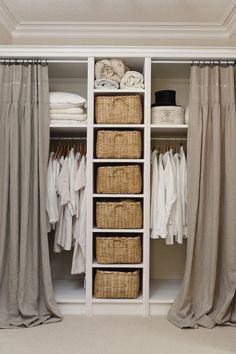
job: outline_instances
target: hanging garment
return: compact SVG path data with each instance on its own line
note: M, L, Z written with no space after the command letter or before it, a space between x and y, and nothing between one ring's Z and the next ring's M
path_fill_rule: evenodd
M185 155L184 151L183 146L181 146L180 151L180 179L181 199L181 207L182 221L183 233L187 238L187 164Z
M85 158L83 155L80 163L78 172L76 177L75 188L76 192L80 194L80 210L79 217L77 217L75 227L75 242L73 256L71 274L79 274L85 272L86 262L86 163Z
M0 65L0 155L0 264L0 328L32 327L40 324L59 321L61 317L54 300L50 268L47 231L47 221L46 204L47 192L46 188L47 178L47 168L49 141L48 66L44 63L43 65L31 62L30 64L9 63Z
M166 243L169 244L174 244L173 231L174 211L174 207L176 199L175 178L175 177L172 158L170 152L166 152L163 156L162 161L163 161L164 169L164 175L165 197L165 202L166 218L162 236L166 238Z
M60 217L58 225L58 233L56 233L57 237L56 242L60 246L65 250L71 250L72 244L72 215L69 207L70 199L69 175L69 158L65 156L64 162L63 160L61 171L58 177L58 186L60 197L60 207L61 205Z
M158 175L158 153L155 149L152 153L152 158L151 156L152 164L152 171L151 192L151 218L150 222L151 230L151 237L153 238L157 238L159 237L158 232L158 217L159 219L158 210L158 182L159 184Z
M166 209L165 188L165 176L163 164L163 154L159 154L158 173L158 187L157 198L158 196L157 205L157 216L158 214L157 223L157 233L161 238L165 238L167 233L166 226Z
M174 156L175 167L176 171L176 192L177 194L175 211L174 230L174 234L176 237L176 241L181 244L183 243L183 227L182 208L182 200L181 185L180 166L180 154L176 153Z
M51 224L55 224L59 219L58 202L57 197L57 193L55 183L55 175L53 169L53 159L54 153L51 153L49 158L47 174L47 195L46 208L48 216L49 222Z
M217 325L236 325L236 239L235 235L236 225L236 131L235 86L234 67L230 65L214 65L191 65L188 141L188 235L186 267L182 287L168 314L168 319L177 326L181 328L187 327L196 328L200 326L211 328Z

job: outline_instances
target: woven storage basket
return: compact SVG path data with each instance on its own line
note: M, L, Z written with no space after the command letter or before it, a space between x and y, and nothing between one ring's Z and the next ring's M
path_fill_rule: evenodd
M117 131L101 130L97 132L96 150L96 154L97 158L141 158L142 152L142 137L141 132L137 131Z
M142 123L142 108L141 97L138 95L130 95L128 96L97 96L95 99L95 119L96 123L101 124L138 124Z
M98 167L97 172L96 185L96 189L97 193L115 193L113 194L123 193L132 194L141 193L142 187L142 178L141 167L138 165L132 165L128 166L118 166Z
M96 238L96 257L97 263L104 264L118 264L141 263L141 236L135 236L131 237L127 236L107 236L103 237L98 235Z
M96 202L96 224L98 228L142 228L142 211L141 202L128 201L114 202Z
M138 296L140 285L140 274L139 270L127 272L123 271L105 271L97 270L95 275L94 288L94 294L96 298L137 298Z

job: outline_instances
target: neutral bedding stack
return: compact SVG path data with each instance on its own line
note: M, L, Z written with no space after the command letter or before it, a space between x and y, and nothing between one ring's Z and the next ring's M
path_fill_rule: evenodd
M79 95L74 93L62 92L49 92L50 114L50 124L87 124L87 104L86 99Z

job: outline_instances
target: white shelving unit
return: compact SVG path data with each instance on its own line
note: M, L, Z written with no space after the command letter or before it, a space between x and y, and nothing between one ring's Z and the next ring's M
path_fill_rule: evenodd
M96 95L119 95L136 94L141 95L144 106L143 120L143 124L96 124L93 116L88 124L88 134L93 135L93 140L95 145L96 132L103 129L120 130L138 130L142 132L143 140L143 156L139 159L97 159L95 153L95 148L91 149L91 162L93 167L91 169L91 181L92 189L89 197L93 204L98 200L105 200L121 198L136 199L142 200L143 204L143 229L98 229L95 224L94 215L90 215L88 222L89 243L90 251L88 251L89 263L89 268L92 268L92 274L89 270L89 280L86 285L90 287L89 293L92 298L90 298L90 305L89 314L105 313L134 314L136 313L145 315L145 306L144 267L144 262L140 264L114 264L106 265L97 263L93 256L93 248L94 239L97 234L103 234L107 235L116 234L121 234L125 235L132 234L139 234L143 235L142 242L144 242L144 231L147 227L146 217L144 216L146 199L147 188L143 187L143 192L139 194L98 194L94 188L95 184L93 180L95 168L99 165L103 164L107 165L112 164L140 164L143 172L145 170L147 145L149 150L146 131L148 117L145 108L147 104L146 97L147 89L127 89L123 90L119 89L116 90L98 89L93 88L90 93L90 101L94 101ZM93 287L93 277L96 269L141 269L142 277L141 293L138 299L98 299L94 298L92 289ZM134 62L143 72L146 77L146 67L144 58L140 58L137 64L137 57ZM132 58L129 58L129 64L132 68ZM93 104L93 113L94 111L94 102ZM143 259L145 259L144 252ZM141 248L144 250L144 246ZM142 180L144 181L144 176Z

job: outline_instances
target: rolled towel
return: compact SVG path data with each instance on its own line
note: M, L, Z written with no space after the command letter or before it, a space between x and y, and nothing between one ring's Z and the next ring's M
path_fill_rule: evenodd
M76 107L78 108L73 108L57 109L50 109L50 114L78 114L84 113L84 109L81 107Z
M51 121L50 119L50 123L51 125L56 124L66 124L70 125L71 123L71 125L76 124L85 124L87 123L87 119L83 120L84 121L72 120L73 119L67 120L57 120L52 119Z
M87 118L87 114L83 113L85 114L50 114L50 120L73 120L82 121L86 119Z
M143 76L142 74L136 71L127 71L121 81L120 86L121 89L132 88L144 88L144 85L143 80L144 82Z
M110 79L96 79L94 84L96 89L101 89L105 88L110 89L117 89L119 88L119 84L115 81Z
M126 67L121 59L110 59L112 60L106 59L101 59L95 63L95 78L98 79L110 79L120 83L121 79L124 75L128 68Z

